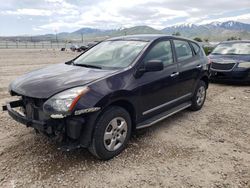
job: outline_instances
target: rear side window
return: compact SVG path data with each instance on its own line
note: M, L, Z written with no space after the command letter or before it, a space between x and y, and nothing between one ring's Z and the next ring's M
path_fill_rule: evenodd
M193 54L192 55L192 50L188 42L179 40L174 40L175 48L177 56L177 58L178 62L186 60L192 58Z
M171 45L170 41L161 41L151 48L151 49L147 54L144 59L144 63L145 62L152 60L161 60L163 62L164 66L166 66L173 63L173 57L172 52Z
M196 55L199 54L200 48L196 43L191 42L191 44L193 47L194 51Z

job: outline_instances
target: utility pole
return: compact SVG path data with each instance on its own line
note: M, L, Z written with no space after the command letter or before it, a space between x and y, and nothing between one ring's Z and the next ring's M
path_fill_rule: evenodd
M56 41L58 44L58 39L57 32L55 32L56 37Z
M83 45L83 33L81 33L81 41Z
M57 31L56 29L55 32L56 40L57 48L59 48L58 40Z

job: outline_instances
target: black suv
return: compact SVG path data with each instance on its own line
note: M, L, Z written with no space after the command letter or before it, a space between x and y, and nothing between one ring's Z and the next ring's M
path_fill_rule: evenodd
M20 96L19 100L7 103L2 110L7 110L12 118L60 142L60 149L67 150L82 147L88 148L90 152L100 159L107 160L119 154L125 147L133 131L150 126L184 109L199 110L203 106L206 96L206 90L208 86L208 61L202 48L196 42L178 37L159 35L136 35L109 39L100 43L74 59L63 64L53 65L43 69L32 72L18 78L10 84L9 91L12 96Z

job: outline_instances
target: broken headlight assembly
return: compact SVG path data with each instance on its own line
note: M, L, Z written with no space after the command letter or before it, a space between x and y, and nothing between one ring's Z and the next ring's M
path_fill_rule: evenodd
M87 87L74 87L76 88L69 89L55 95L50 98L44 103L43 108L46 113L51 114L49 115L53 118L62 118L70 114L73 110L75 106L81 97L85 95L90 89Z

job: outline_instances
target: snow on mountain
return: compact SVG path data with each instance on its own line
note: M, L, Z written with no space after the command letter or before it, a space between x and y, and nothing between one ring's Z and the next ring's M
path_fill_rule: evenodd
M221 22L215 21L217 22L211 22L210 24L198 25L191 23L178 24L168 27L164 28L163 30L169 29L172 28L178 29L179 28L196 28L203 27L214 28L214 27L227 29L232 30L245 30L250 32L250 24L243 23L234 21Z

